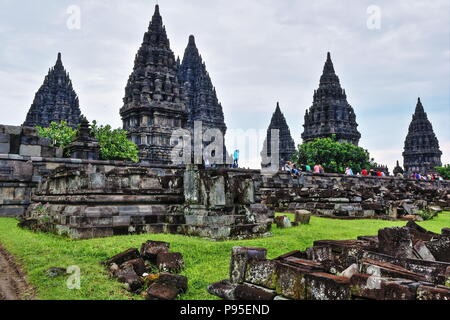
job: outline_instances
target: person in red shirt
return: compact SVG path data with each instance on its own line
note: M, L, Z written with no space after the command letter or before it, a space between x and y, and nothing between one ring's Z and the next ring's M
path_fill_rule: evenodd
M383 176L381 172L379 171L378 170L377 175L378 177L382 177Z
M362 170L361 174L364 176L368 176L368 172L365 168L364 170Z

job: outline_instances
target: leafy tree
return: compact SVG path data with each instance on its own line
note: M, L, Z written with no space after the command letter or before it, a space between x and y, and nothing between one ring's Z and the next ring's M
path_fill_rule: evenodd
M67 146L71 144L74 140L78 131L70 127L69 127L65 121L58 122L52 122L48 128L44 128L39 126L37 126L39 137L49 139L52 141L52 146L64 149L67 155L66 150Z
M110 125L104 126L98 126L96 121L93 121L91 128L91 132L98 141L100 145L100 156L102 160L127 160L135 162L139 162L138 153L137 145L127 139L127 131L120 129L113 130ZM59 123L52 122L49 128L45 128L37 127L40 137L51 139L53 146L59 147L65 149L75 140L78 131L68 126L66 122L63 121Z
M335 137L331 138L325 138L317 139L313 141L299 146L297 151L293 157L293 161L301 165L306 164L310 165L312 167L316 164L321 164L324 168L326 172L333 173L343 173L347 167L351 168L355 173L360 172L364 169L369 169L374 168L373 159L371 159L368 151L362 148L349 143L341 143L336 141Z
M94 121L91 127L92 133L98 141L101 148L100 153L102 160L129 160L135 162L139 162L138 153L139 153L138 148L136 144L128 140L127 135L127 131L120 129L112 129L110 125L104 126L98 126L96 121Z
M445 167L437 167L435 168L438 173L439 173L442 178L446 180L450 180L450 164L448 165L443 166Z

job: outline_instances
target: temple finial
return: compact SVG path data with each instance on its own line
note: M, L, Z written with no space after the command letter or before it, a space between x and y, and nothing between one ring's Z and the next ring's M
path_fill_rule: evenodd
M324 68L324 74L334 74L335 72L334 66L331 58L331 54L329 51L327 54L327 59Z
M196 43L195 42L195 37L194 35L190 35L189 38L189 45L194 45L194 47Z
M57 60L55 66L55 68L59 69L64 68L62 62L62 56L60 52L59 52L57 56Z

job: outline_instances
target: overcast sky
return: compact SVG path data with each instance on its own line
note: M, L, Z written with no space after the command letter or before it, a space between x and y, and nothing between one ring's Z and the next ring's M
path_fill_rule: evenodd
M443 162L450 163L450 7L448 0L351 0L345 1L315 0L159 0L161 11L174 54L182 56L190 34L194 34L223 106L228 130L266 130L278 100L286 117L296 144L300 143L305 111L312 105L313 91L317 89L327 51L331 51L336 71L356 113L362 138L360 145L368 149L377 162L387 164L392 171L396 160L403 160L401 155L409 124L419 95L432 122L444 153ZM121 127L119 112L127 80L132 70L134 59L154 10L155 0L19 0L0 0L0 124L22 125L34 97L50 67L55 64L57 52L61 51L64 65L69 72L80 101L82 112L91 120L96 119L101 123ZM260 160L255 155L246 160L244 165L257 167ZM80 29L74 19L73 5L80 9ZM381 11L380 28L377 28L377 13L372 6Z

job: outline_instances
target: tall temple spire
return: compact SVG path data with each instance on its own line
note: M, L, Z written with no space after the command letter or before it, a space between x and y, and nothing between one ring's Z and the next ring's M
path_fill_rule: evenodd
M173 132L186 126L187 114L184 91L177 74L178 66L165 29L158 5L157 4L147 32L145 33L143 42L136 56L133 71L129 78L125 91L124 104L120 112L123 122L124 129L129 132L129 138L139 146L141 159L157 164L170 164L172 147L170 140Z
M291 161L292 155L296 152L296 147L286 120L281 110L279 102L278 102L274 113L272 117L271 122L267 131L267 136L261 153L262 161L262 168L272 167L272 156L276 158L276 155L272 155L272 142L278 142L279 146L279 154L278 163L279 167L283 167L287 161ZM278 130L279 141L272 141L272 130Z
M194 123L198 121L202 121L203 130L214 129L219 129L224 138L227 130L225 123L223 109L221 104L218 99L216 91L206 67L206 65L201 56L197 47L194 35L190 35L188 42L178 74L180 79L184 84L187 97L187 102L189 111L188 126L191 130L194 128ZM223 153L226 161L227 152L224 146Z
M305 142L309 142L319 138L331 137L335 135L337 140L341 142L347 142L358 145L361 135L358 131L358 126L355 113L352 107L347 101L346 91L342 89L339 78L335 72L330 52L328 54L320 81L319 88L314 93L314 99L313 104L310 109L306 111L305 117L304 132L301 136Z
M38 126L45 127L49 127L52 122L66 121L69 126L76 128L81 120L81 114L78 97L72 86L72 82L62 63L61 53L58 53L57 60L53 68L50 69L48 74L45 78L43 84L37 92L23 125L31 127Z
M441 158L442 154L440 149L439 142L434 132L432 125L427 116L420 98L419 97L412 121L409 127L408 135L405 142L405 147L403 155L404 159L404 167L406 172L413 173L419 173L424 174L432 172L435 172L435 167L442 166Z

